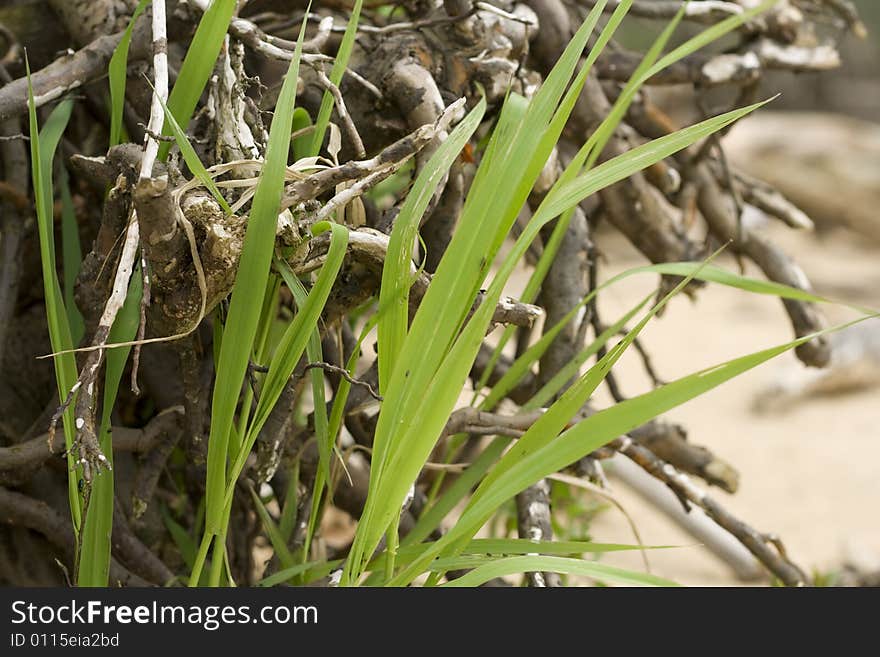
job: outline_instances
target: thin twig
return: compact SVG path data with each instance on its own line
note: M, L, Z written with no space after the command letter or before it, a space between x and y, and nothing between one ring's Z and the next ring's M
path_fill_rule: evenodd
M383 401L383 397L377 393L370 383L353 377L345 368L325 362L313 362L308 364L303 368L305 372L311 369L321 369L328 372L335 373L353 385L363 386L373 398L378 401Z
M90 353L78 378L78 385L81 384L81 393L76 403L75 420L79 450L79 462L83 469L83 478L88 484L97 470L103 466L110 467L109 462L101 450L95 428L95 389L111 328L126 299L129 281L133 272L139 243L139 226L136 214L132 209L111 293L106 303L91 344L97 348ZM168 71L165 0L154 0L152 7L152 17L154 86L148 130L157 133L161 131L164 121L163 105L168 95ZM150 137L148 132L141 162L139 176L140 180L150 179L159 148L158 141Z
M362 159L366 158L366 151L363 142L353 121L346 107L345 102L339 89L330 79L326 74L322 65L318 64L313 67L320 83L333 96L337 112L350 138L357 157Z
M625 436L612 441L609 446L624 454L648 472L665 483L679 498L686 505L690 503L699 506L719 525L735 536L757 559L784 583L788 586L803 586L809 584L810 580L800 568L789 560L778 538L774 535L762 534L735 517L697 486L685 475L677 471L673 466L660 460L649 450Z

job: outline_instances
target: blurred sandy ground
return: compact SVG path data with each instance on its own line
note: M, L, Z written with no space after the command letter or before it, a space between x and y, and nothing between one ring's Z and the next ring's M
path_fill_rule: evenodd
M740 489L734 496L713 488L709 492L736 515L758 530L781 536L793 560L809 571L833 571L854 554L880 560L880 387L835 397L810 398L779 414L757 415L751 409L756 394L796 360L792 354L764 365L669 413L667 418L685 425L693 442L704 445L740 470ZM727 142L735 162L745 171L770 179L801 203L815 201L817 195L835 201L811 209L819 229L814 233L795 232L775 222L763 229L803 267L819 295L880 308L880 109L880 1L855 0L870 33L866 41L848 37L842 46L843 68L823 74L775 74L766 78L761 97L782 94L762 116L751 117L735 128ZM693 304L685 298L675 299L664 317L650 324L643 336L661 376L668 380L793 338L780 301L718 286L708 286ZM727 567L621 483L613 483L617 497L634 518L646 544L693 546L649 552L653 572L688 585L741 585ZM613 321L649 292L654 281L649 276L626 279L602 296L603 320ZM626 242L609 233L599 239L608 261L602 278L645 262ZM632 535L622 514L609 507L591 525L593 540L632 543ZM628 353L616 371L627 396L650 389L639 359ZM636 553L616 553L603 560L640 570L642 561ZM832 324L852 316L844 308L829 306L824 311ZM781 140L790 144L788 161L776 151ZM737 264L728 256L720 264L735 271ZM830 162L824 146L838 150ZM746 273L764 278L753 265ZM851 222L852 232L837 228ZM798 121L778 120L798 114Z
M760 367L667 414L668 419L686 425L690 440L708 447L740 471L740 490L733 496L713 488L710 494L759 531L778 533L794 560L809 571L836 569L852 547L880 556L880 396L878 388L835 397L807 399L785 412L759 416L750 409L757 392L776 377L783 358ZM712 284L700 292L694 304L685 297L674 299L665 316L649 325L642 335L661 377L670 380L720 362L790 340L792 335L780 301ZM766 229L790 254L795 254L819 293L839 300L880 307L880 250L842 231L817 236L770 224ZM634 518L646 545L690 545L683 549L650 551L653 572L687 585L737 585L733 573L683 531L622 484L613 482L615 494ZM641 276L626 279L603 294L600 309L605 322L620 316L652 289L657 277ZM595 541L632 543L632 534L620 512L609 508L592 523L592 536ZM623 240L605 233L599 240L609 263L605 277L644 262ZM615 372L629 397L650 389L638 356L627 354ZM620 553L606 558L607 562L639 569L642 563L636 553ZM830 305L824 309L831 323L853 316L848 310ZM722 258L721 265L735 271L737 266L733 258ZM753 265L746 274L762 277ZM601 402L610 402L603 389ZM784 358L796 362L791 352Z

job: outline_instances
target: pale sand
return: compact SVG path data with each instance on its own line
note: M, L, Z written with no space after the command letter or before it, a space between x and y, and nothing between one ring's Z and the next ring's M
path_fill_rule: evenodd
M787 412L759 417L750 410L755 393L773 377L777 363L768 363L667 414L669 419L686 425L691 441L707 446L741 472L740 490L732 496L713 488L710 494L758 530L779 534L793 559L807 570L837 568L851 546L880 558L880 389L865 390L849 395L803 401ZM675 299L665 316L645 329L644 337L660 375L667 380L791 339L788 321L778 300L714 285L702 290L695 305L685 298ZM845 235L815 236L769 225L775 240L796 256L820 294L880 308L880 254ZM699 546L650 552L653 573L690 585L736 585L737 581L723 564ZM653 545L693 545L695 541L619 482L614 486L616 495L635 519L645 543ZM602 298L603 320L612 322L652 288L652 276L625 279ZM593 540L632 543L632 535L620 513L609 508L592 524ZM603 235L601 242L611 264L603 276L643 263L624 241ZM624 392L632 396L648 388L639 359L627 354L618 369ZM640 558L632 553L609 556L606 562L640 568ZM825 313L831 322L852 316L841 308L829 307ZM733 258L722 258L722 266L736 268ZM753 265L748 275L761 277Z

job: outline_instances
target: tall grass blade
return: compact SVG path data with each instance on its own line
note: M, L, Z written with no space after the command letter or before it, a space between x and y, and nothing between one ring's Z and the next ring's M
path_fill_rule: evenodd
M311 132L294 137L291 141L292 159L294 162L302 158L307 157L310 152L311 144ZM295 135L298 131L303 131L312 126L311 118L308 113L304 108L299 107L295 109L293 119L292 130Z
M486 108L484 97L464 120L460 122L427 162L409 192L394 223L383 268L379 299L380 319L378 323L379 383L380 393L386 390L398 354L402 349L408 326L409 289L412 279L412 253L421 219L438 184L481 122Z
M236 483L260 432L310 341L314 338L320 317L342 264L347 249L348 231L345 227L322 221L312 227L313 233L318 234L329 230L331 234L331 242L327 257L317 281L277 345L264 381L253 419L239 444L238 449L228 470L227 486L222 501L221 512L223 516L218 541L224 536ZM204 540L201 549L207 550ZM212 572L212 583L216 577Z
M503 457L496 467L483 481L472 499L472 503L486 490L508 469L531 453L550 443L572 417L580 410L625 351L652 318L656 316L668 303L671 298L685 288L699 271L699 266L695 271L685 277L655 305L646 314L626 335L620 342L611 349L591 368L568 388L561 398L546 411Z
M583 167L584 171L591 170L617 126L622 119L639 89L653 76L690 54L730 32L774 5L779 0L769 0L760 5L724 20L693 37L658 60L660 54L683 16L684 4L671 23L661 33L638 66L612 107L611 111L587 141L561 177L559 182L566 181ZM534 271L520 297L522 301L529 303L533 302L557 252L572 215L570 210L561 215ZM495 367L503 349L515 332L512 327L507 327L500 338L492 357L476 388L480 390L484 387ZM614 16L605 28L614 27Z
M554 572L563 574L583 576L630 586L677 586L674 582L656 576L631 571L595 562L554 556L538 555L528 555L493 560L472 570L466 574L442 585L446 587L471 587L478 586L494 578L529 572Z
M26 57L26 66L28 81L28 107L32 178L36 208L47 322L51 346L56 354L53 358L60 405L64 402L77 380L78 374L74 354L69 351L74 346L56 270L54 238L52 164L57 145L72 110L72 100L62 101L52 112L43 131L39 130L28 61ZM82 517L82 501L78 489L79 472L74 456L68 452L68 497L74 531L78 535L81 527ZM72 447L75 437L72 401L62 416L66 446L68 450Z
M404 538L402 542L403 546L419 543L427 538L431 533L478 483L489 469L497 460L513 439L505 436L498 436L484 449L465 471L461 473L438 500L426 511L421 514L415 526Z
M418 426L418 434L412 438L419 441L417 448L411 441L406 449L397 449L388 466L396 475L384 482L387 489L376 494L391 500L402 500L410 483L417 477L452 409L478 351L493 311L507 280L528 247L543 225L581 201L585 197L636 172L708 135L760 106L758 104L719 116L637 148L567 182L562 181L550 191L507 257L486 294L482 303L464 329L443 363L442 370L445 376L436 378L422 398L430 401L426 408L413 411L414 418L410 420L410 427ZM382 426L382 415L380 414L377 437ZM399 426L397 432L405 435L407 430Z
M538 409L550 402L553 398L565 385L569 381L578 374L580 367L592 356L599 352L601 348L607 344L609 340L620 332L624 327L647 303L653 295L644 298L640 303L603 331L586 347L576 354L574 358L563 366L552 378L539 389L531 399L521 406L521 410L525 412Z
M114 502L114 483L115 471L107 469L93 479L82 535L82 546L79 554L78 585L88 587L108 587ZM104 380L103 399L99 433L100 446L112 469L113 463L111 416L131 346L125 346L107 351ZM126 299L110 331L109 339L111 343L132 341L136 336L140 320L140 305L142 293L142 278L139 272L135 272L130 281Z
M759 104L719 116L637 148L567 182L561 181L549 192L509 254L486 294L482 303L464 329L444 364L444 377L438 378L426 396L433 403L420 418L422 435L428 434L435 440L453 407L461 386L478 351L496 303L509 276L542 226L590 194L625 177L685 147L756 108ZM388 495L403 497L407 480L401 474L416 477L433 445L424 441L423 452L412 448L397 454L398 458L391 463L397 478L386 485L393 489ZM429 422L425 417L429 413L434 413ZM435 422L438 434L433 433ZM431 426L431 432L426 431L426 426Z
M176 81L168 99L168 107L178 123L185 128L212 73L218 56L225 40L228 28L237 4L237 0L214 0L202 17L191 41ZM170 143L162 142L159 149L159 158L165 160L170 149ZM296 54L290 68L295 63L298 68L299 58Z
M202 541L190 584L197 584L212 536L225 534L224 520L228 447L233 424L237 401L257 332L262 296L253 294L254 289L264 289L274 248L276 226L285 177L303 36L305 31L304 21L294 55L284 80L271 127L265 160L252 204L238 271L233 288L217 366L217 378L213 394L211 424L208 448L205 537ZM211 8L236 4L220 0ZM203 23L209 18L206 13Z
M468 568L476 567L496 561L499 556L537 554L548 555L597 554L646 549L662 549L667 546L650 546L646 547L620 544L596 543L584 541L564 541L554 542L519 539L475 539L465 546L460 557L438 560L432 564L432 570L448 570L461 567ZM257 582L258 586L267 587L283 583L298 575L303 575L303 579L308 582L321 577L325 577L342 564L342 560L330 560L332 561L310 562L283 569ZM400 548L399 562L407 564L420 557L426 546L416 545ZM369 569L374 569L384 557L380 555L370 563Z
M252 486L249 490L253 501L255 508L272 546L275 554L278 558L283 568L289 568L295 566L295 561L293 556L290 552L284 539L275 522L264 505L262 500Z
M570 86L571 79L605 2L596 5L563 53L553 70L523 112L515 94L509 96L466 200L456 229L411 326L387 386L386 400L379 415L371 467L370 490L342 580L345 585L357 580L368 554L372 552L400 509L400 504L448 417L447 398L431 398L432 381L447 380L447 371L437 375L498 249L556 143L590 68L585 64ZM394 472L393 477L384 477L385 472ZM453 376L456 385L463 383Z
M347 67L357 34L357 28L363 3L363 0L355 0L349 20L334 61L329 77L330 81L338 87ZM319 154L329 122L334 100L332 95L329 91L325 91L315 122L310 144L306 155L313 156Z
M318 324L320 317L347 252L348 229L340 225L322 221L311 228L316 235L330 230L331 235L330 248L320 273L307 298L279 341L268 367L252 422L232 467L225 497L227 504L231 499L236 479L243 469L248 455L254 444L258 435L305 350Z
M191 569L194 564L198 547L196 543L184 527L181 526L171 515L165 505L160 504L160 511L163 522L168 530L172 540L185 564Z
M140 0L118 46L111 57L108 69L108 75L111 101L109 143L110 148L121 143L123 129L123 122L125 93L127 78L127 71L128 55L134 24L151 0Z
M585 419L556 437L542 448L516 463L490 486L479 500L471 502L455 526L424 554L422 563L414 564L408 572L401 573L393 583L399 585L409 581L426 566L431 557L465 543L503 502L543 477L564 468L615 438L678 406L767 361L818 337L849 327L873 316L867 315L847 323L832 327L777 346L734 359L681 378L644 394L616 404Z
M311 541L323 499L323 490L326 483L330 481L330 453L335 440L335 434L331 434L326 408L325 382L323 370L315 368L310 371L314 412L314 434L319 450L319 466L312 492L312 504L303 547L304 558L309 552ZM300 280L295 276L287 263L280 259L276 259L276 268L281 272L283 279L293 295L298 308L303 309L308 302L308 292ZM309 362L314 363L323 361L320 331L316 324L306 345L306 352Z
M74 291L77 277L81 268L82 258L82 251L76 214L70 190L67 169L63 165L59 167L62 223L63 296L65 306L73 344L78 344L85 332L84 319L75 302Z
M166 130L171 132L186 164L192 173L210 192L227 214L232 214L232 210L215 183L213 177L206 169L196 153L185 133L179 124L166 103L162 99L160 95L156 95L164 110L166 125Z
M592 300L595 295L595 291L587 296L539 339L536 343L532 345L518 358L514 361L509 369L493 387L480 405L483 410L493 410L526 374L534 363L540 359L564 327L577 315L581 308ZM646 299L626 316L625 322L646 303ZM597 350L602 345L596 345ZM593 342L599 342L598 338Z

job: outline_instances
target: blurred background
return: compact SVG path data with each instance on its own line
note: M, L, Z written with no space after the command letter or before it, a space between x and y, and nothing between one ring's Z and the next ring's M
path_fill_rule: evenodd
M857 6L861 17L868 30L868 36L864 41L848 36L840 46L844 65L832 74L776 75L768 78L768 86L783 94L776 106L778 110L823 111L838 113L871 121L880 121L880 39L877 34L880 29L880 3L875 0L854 0L853 4Z
M845 581L852 573L880 572L880 407L880 320L872 320L836 336L837 360L827 373L806 369L790 354L757 369L670 413L668 419L686 426L690 440L706 446L740 473L739 491L733 496L714 488L709 493L754 528L779 535L795 562L819 577L819 582ZM817 227L812 231L796 231L777 222L758 226L801 265L817 293L842 302L880 308L880 1L856 0L869 35L863 40L847 35L840 46L844 62L840 69L819 74L777 73L767 77L761 97L782 94L772 105L738 124L724 142L728 157L734 165L771 183L809 214ZM661 377L666 380L791 339L788 322L778 301L711 285L693 302L676 298L666 315L646 330L645 344ZM649 551L652 572L691 585L737 585L745 582L675 522L657 512L612 472L613 492L636 523L645 544L689 546L681 549ZM633 277L613 287L601 302L606 317L618 317L651 289L651 282ZM618 510L610 506L591 521L590 532L593 540L629 542L633 538L628 522ZM602 241L606 276L644 263L639 254L609 232ZM639 357L628 353L618 375L625 393L633 396L650 388ZM841 304L822 308L830 324L850 319L854 314ZM639 555L618 553L607 560L636 568L642 564ZM727 257L722 265L735 270L739 263ZM745 273L762 277L753 265Z

